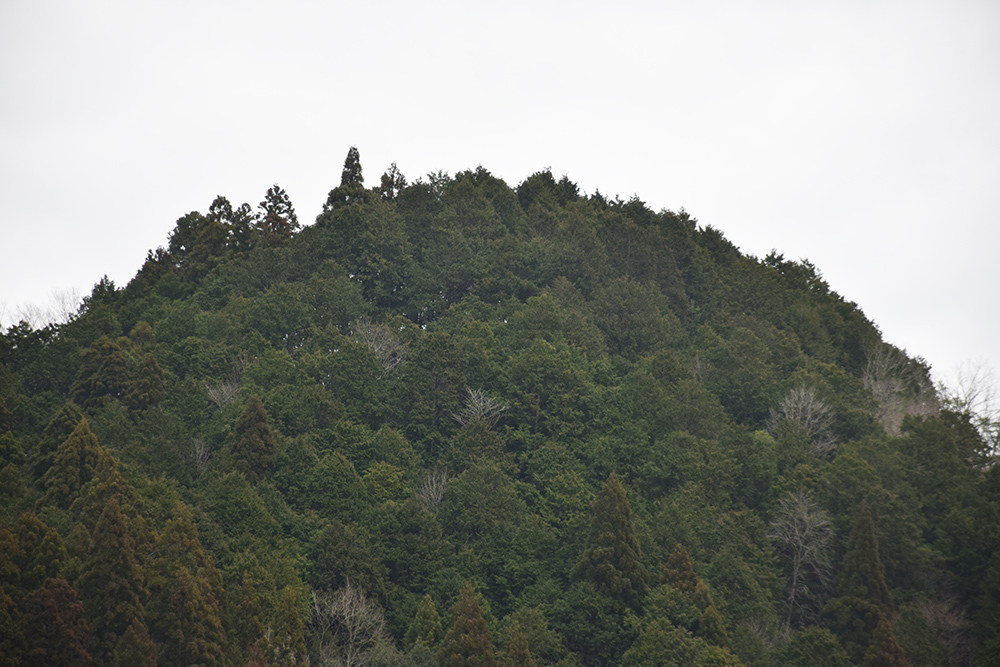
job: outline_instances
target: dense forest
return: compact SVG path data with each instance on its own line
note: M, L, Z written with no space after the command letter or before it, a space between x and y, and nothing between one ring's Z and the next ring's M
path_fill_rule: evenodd
M837 295L808 261L750 257L685 212L653 211L640 200L583 194L571 180L540 171L513 188L484 169L407 180L394 165L368 189L354 148L314 225L300 226L288 194L275 185L256 209L217 197L205 212L186 214L125 287L102 279L67 321L38 328L23 322L0 334L0 665L257 666L315 665L694 666L1000 665L1000 475L996 437L961 400L934 389L927 364L888 344L858 306Z

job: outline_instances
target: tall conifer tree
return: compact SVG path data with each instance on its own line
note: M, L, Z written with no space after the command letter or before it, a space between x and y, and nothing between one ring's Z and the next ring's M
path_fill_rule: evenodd
M269 422L268 415L258 395L254 394L235 425L235 441L233 452L235 467L242 472L250 482L255 482L265 476L274 468L277 456L277 438Z
M93 637L94 657L99 661L111 660L119 640L135 621L145 626L145 586L135 551L135 541L128 528L127 521L117 497L111 497L92 535L90 557L83 565L76 587L83 599Z
M466 584L461 591L459 600L453 609L454 622L441 644L438 653L440 667L494 667L495 661L492 640L492 635L482 614L480 599L470 584Z
M879 555L879 545L874 522L866 501L862 501L856 512L843 563L838 585L840 595L860 598L878 606L884 615L892 614L893 605L886 581L884 568Z
M83 604L77 599L76 591L63 579L47 578L41 587L28 594L24 602L26 634L31 645L24 658L24 667L42 667L52 665L71 667L89 667L92 663L87 648L90 641L90 634L84 616Z
M71 434L57 449L54 463L47 471L44 480L47 491L47 498L62 508L67 508L76 500L84 486L94 478L104 457L108 456L99 444L86 419L81 419Z
M613 471L593 503L590 521L591 530L589 546L571 573L572 579L590 581L600 590L612 598L637 609L646 589L646 573L641 561L642 553L632 519L632 510L624 488Z

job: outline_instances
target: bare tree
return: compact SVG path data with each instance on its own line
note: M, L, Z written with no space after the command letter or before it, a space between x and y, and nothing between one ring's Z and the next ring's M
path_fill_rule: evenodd
M452 414L454 418L460 425L465 425L477 420L483 422L490 428L495 427L507 409L507 405L492 397L482 390L467 388L467 393L463 408L460 412Z
M949 409L968 418L979 432L987 449L987 455L994 456L1000 454L1000 391L1000 383L990 367L983 362L966 362L959 366L955 374L954 387L949 387L942 383L939 387L939 392L943 398L942 402Z
M204 385L210 398L220 410L235 400L238 396L241 386L242 373L253 362L247 354L241 354L237 359L229 375L219 383L212 385L206 382Z
M427 473L415 490L415 496L425 507L429 511L436 515L441 505L448 478L447 471L442 468L438 468Z
M207 467L212 455L212 451L210 445L200 438L193 438L192 442L193 446L193 450L192 454L198 469L199 474L203 474Z
M888 344L881 343L866 349L867 365L862 377L864 386L871 394L877 405L877 419L889 435L899 435L903 418L908 415L928 415L936 413L938 406L936 393L925 373L918 372L919 363L908 358L905 353Z
M788 567L788 582L785 593L787 606L786 629L790 629L794 623L801 624L810 620L818 606L816 596L827 585L830 568L830 556L832 535L829 515L803 489L789 494L779 500L775 517L769 525L768 537L772 540Z
M378 360L383 370L379 375L378 380L392 373L395 369L406 357L406 346L398 341L389 328L364 316L353 323L353 335L373 352Z
M344 587L331 593L313 590L312 595L312 620L317 633L320 665L351 667L364 664L366 654L378 645L389 641L383 612L376 602L368 597L364 590L348 581Z
M807 436L816 454L821 456L833 450L836 445L836 438L830 431L834 416L832 409L818 396L816 391L813 387L799 386L789 391L780 401L776 408L771 408L769 417L766 423L767 431L773 436L783 421L788 421L800 428Z

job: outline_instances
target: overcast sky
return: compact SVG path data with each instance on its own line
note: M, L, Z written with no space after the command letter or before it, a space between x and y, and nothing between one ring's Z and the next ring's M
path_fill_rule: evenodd
M87 293L105 273L122 287L136 274L149 249L164 244L178 217L194 209L204 212L217 194L256 206L273 182L286 188L303 222L312 222L339 176L349 146L358 146L369 186L394 161L411 181L434 170L454 172L482 165L512 186L547 166L588 192L640 197L655 209L685 209L703 224L716 227L745 252L761 257L772 250L816 264L834 290L859 305L889 341L929 360L939 380L963 362L983 361L1000 371L1000 2L947 0L616 2L300 2L3 0L0 4L0 307L6 325L28 304L50 305L58 294Z

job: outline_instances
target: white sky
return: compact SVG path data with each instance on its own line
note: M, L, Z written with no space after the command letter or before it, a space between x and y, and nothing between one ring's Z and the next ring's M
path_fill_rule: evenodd
M178 217L194 209L204 212L217 194L256 206L272 182L286 188L303 222L312 222L339 176L348 147L358 145L369 185L394 161L410 180L440 169L450 173L482 165L514 186L545 166L577 182L583 191L642 198L653 208L685 209L703 224L712 224L745 252L762 257L774 248L790 259L810 259L838 293L859 304L890 341L930 361L939 379L963 362L980 360L1000 370L1000 212L1000 4L994 0L844 0L552 2L312 2L3 0L0 4L0 307L6 325L29 303L48 305L58 293L87 292L106 273L121 287L136 273L149 249L164 244Z

